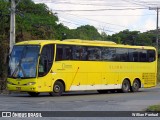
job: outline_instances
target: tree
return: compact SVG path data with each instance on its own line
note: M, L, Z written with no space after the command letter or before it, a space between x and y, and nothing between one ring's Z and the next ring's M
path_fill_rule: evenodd
M90 40L100 40L101 38L101 36L97 30L94 26L86 25L85 26L81 26L76 29L75 30L74 34L76 35L74 37L79 39Z
M56 39L61 40L63 40L71 37L68 36L71 36L71 33L69 28L60 23L61 24L59 24L55 27L56 31Z
M0 60L0 80L4 79L5 77L6 79L6 75L7 67L6 69L7 63L7 56L8 50L9 40L8 42L9 36L9 11L8 9L10 5L9 2L8 2L5 0L1 0L0 3L0 20L1 18L0 23L0 57L1 55Z
M22 0L17 7L17 12L16 17L17 23L16 27L17 35L17 39L16 37L17 42L20 41L32 39L55 39L56 37L55 33L56 33L55 27L57 26L58 17L53 14L45 4L35 4L33 1L29 0Z
M108 39L108 35L104 32L102 32L101 35L102 39L101 37L102 40L107 40Z

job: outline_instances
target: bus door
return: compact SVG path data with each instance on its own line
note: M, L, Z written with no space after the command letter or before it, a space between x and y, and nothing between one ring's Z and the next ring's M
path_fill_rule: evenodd
M52 91L52 87L53 81L52 82L53 77L52 73L52 69L54 54L54 44L48 44L50 45L45 45L42 49L39 61L38 70L38 88L39 92L42 91L47 91L45 92Z

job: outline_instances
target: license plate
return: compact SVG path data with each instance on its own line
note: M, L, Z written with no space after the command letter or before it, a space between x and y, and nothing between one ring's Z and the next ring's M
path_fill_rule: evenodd
M19 92L21 89L21 87L16 87L16 88Z

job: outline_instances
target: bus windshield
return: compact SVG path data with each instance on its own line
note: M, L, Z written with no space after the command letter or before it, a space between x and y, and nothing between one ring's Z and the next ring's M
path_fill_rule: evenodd
M32 78L36 77L36 70L37 66L38 58L40 47L41 46L35 45L17 45L16 47L15 45L10 56L9 65L9 71L8 76L14 78Z

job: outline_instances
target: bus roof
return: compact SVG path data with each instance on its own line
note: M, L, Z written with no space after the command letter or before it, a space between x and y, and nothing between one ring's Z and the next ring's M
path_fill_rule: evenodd
M100 44L109 45L113 45L114 44L115 46L116 43L111 41L107 41L93 40L87 40L73 39L67 39L63 41L70 42L81 43L85 43L89 44L87 43L96 44Z
M62 40L35 40L25 41L17 43L15 44L18 45L42 45L42 46L46 44L64 44L77 45L92 46L98 46L96 47L101 46L115 47L128 48L132 48L147 49L153 49L157 50L154 47L150 46L136 46L130 45L116 44L115 42L109 41L105 41L93 40L89 40L73 39L68 39L64 40L60 41Z

